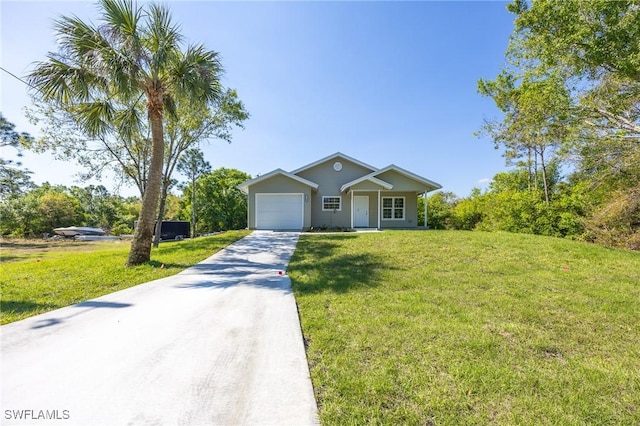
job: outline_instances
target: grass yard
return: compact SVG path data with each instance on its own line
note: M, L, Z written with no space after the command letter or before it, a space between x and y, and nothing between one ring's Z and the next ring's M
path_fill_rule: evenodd
M230 231L218 235L190 240L161 243L157 249L153 249L150 263L130 268L125 267L131 242L103 242L99 243L81 242L19 242L3 241L0 262L0 306L1 324L7 323L93 298L142 283L175 274L205 259L235 241L247 235L249 231Z
M500 425L640 425L640 254L558 239L518 234L445 231L389 231L381 233L326 235L303 235L288 268L299 308L314 387L323 424Z

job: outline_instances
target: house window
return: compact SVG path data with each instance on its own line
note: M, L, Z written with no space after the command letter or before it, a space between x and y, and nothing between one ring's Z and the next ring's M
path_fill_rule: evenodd
M405 197L382 197L382 219L389 220L405 220Z
M323 196L322 199L322 210L325 211L341 211L341 197L339 196Z

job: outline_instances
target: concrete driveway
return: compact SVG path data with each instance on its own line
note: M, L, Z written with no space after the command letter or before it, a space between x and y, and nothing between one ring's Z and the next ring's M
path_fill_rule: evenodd
M254 232L199 264L175 276L151 282L1 327L1 424L112 425L264 425L269 424L288 425L318 424L317 409L309 374L297 311L289 279L284 272L297 243L298 233Z

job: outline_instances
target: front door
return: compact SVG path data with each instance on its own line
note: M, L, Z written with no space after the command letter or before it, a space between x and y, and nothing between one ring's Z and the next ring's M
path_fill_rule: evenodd
M369 227L369 196L354 196L354 227Z

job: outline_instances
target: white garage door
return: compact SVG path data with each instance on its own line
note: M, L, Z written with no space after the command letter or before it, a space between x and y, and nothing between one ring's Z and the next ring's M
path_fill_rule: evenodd
M299 230L303 228L303 194L256 194L256 229L275 230Z

